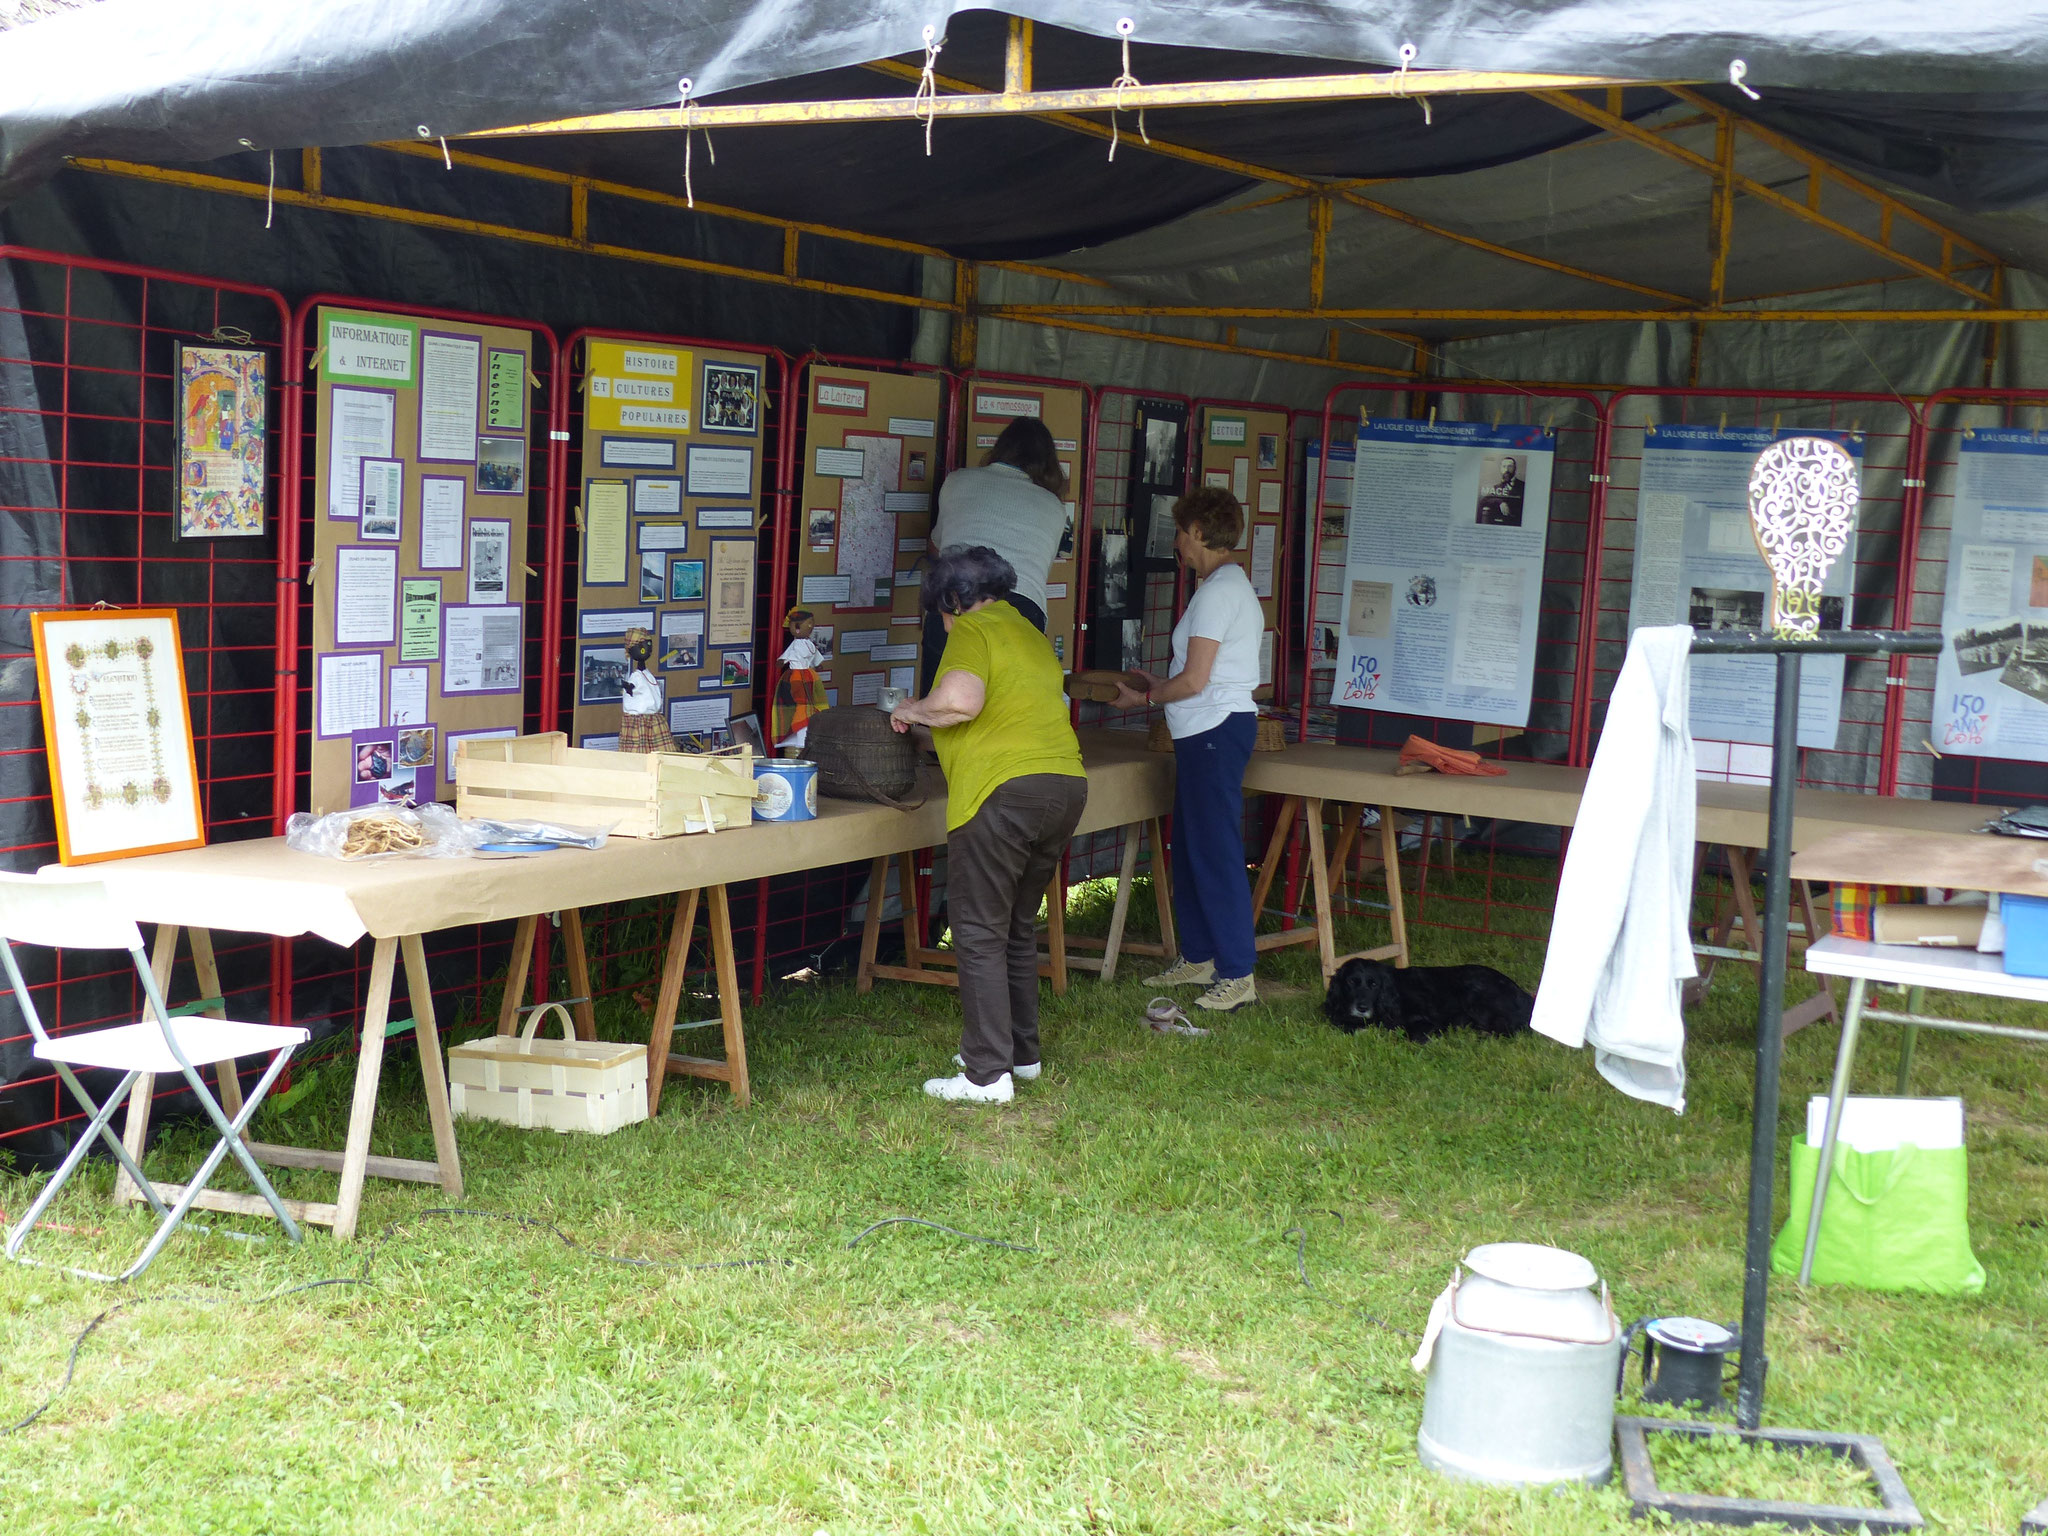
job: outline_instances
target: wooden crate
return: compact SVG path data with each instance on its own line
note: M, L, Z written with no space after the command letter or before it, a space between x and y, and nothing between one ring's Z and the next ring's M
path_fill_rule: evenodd
M461 740L454 762L459 816L551 820L575 826L613 824L613 835L654 839L705 830L708 805L711 831L751 824L755 757L749 748L718 756L676 753L628 753L572 748L562 732L510 738Z
M558 1003L534 1011L520 1036L491 1036L454 1046L447 1052L451 1109L456 1116L561 1132L584 1131L601 1134L648 1118L647 1050L640 1045L577 1041L567 1010ZM565 1039L535 1038L539 1021L550 1013L558 1016Z

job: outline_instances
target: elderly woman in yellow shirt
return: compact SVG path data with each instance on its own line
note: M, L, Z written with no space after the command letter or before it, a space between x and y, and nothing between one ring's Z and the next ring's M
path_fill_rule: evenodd
M959 970L963 1023L958 1076L926 1081L925 1092L943 1100L999 1104L1013 1098L1015 1080L1034 1080L1040 1073L1038 953L1035 926L1040 903L1086 803L1086 777L1063 691L1060 665L1049 640L1005 599L1017 584L1014 568L991 548L954 546L941 552L924 575L922 604L942 621L947 642L929 695L900 704L891 715L897 731L928 726L948 783L948 908Z

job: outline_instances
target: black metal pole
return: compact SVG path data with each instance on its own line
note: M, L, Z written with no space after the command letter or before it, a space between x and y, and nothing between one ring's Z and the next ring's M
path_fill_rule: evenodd
M1766 892L1762 926L1752 1132L1737 1419L1739 1428L1754 1429L1760 1426L1767 1368L1765 1341L1777 1124L1779 1113L1783 1006L1786 974L1790 860L1798 769L1797 733L1802 654L1789 650L1778 653L1766 875Z

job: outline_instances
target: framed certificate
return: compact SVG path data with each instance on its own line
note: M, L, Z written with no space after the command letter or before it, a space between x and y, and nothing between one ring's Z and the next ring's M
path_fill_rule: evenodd
M31 620L60 863L78 865L146 853L204 846L205 836L177 616L174 609L96 610L32 613Z

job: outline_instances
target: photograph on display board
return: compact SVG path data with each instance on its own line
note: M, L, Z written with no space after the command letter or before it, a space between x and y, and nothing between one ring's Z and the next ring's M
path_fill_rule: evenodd
M1516 455L1502 454L1493 465L1494 478L1483 486L1477 500L1475 523L1488 526L1521 527L1526 484L1521 461Z
M174 361L178 410L174 434L174 479L178 500L172 535L178 539L259 537L265 532L267 391L266 358L260 351L178 344Z
M478 493L493 495L521 495L525 494L527 447L523 438L479 437L477 445L476 480Z
M1186 487L1185 445L1188 422L1188 406L1176 402L1142 399L1137 402L1131 442L1129 484L1124 527L1137 546L1130 552L1140 569L1163 569L1172 566L1174 528L1171 515L1172 506ZM1142 579L1134 574L1134 584L1142 591Z
M753 435L760 431L761 370L757 367L727 362L707 361L703 369L702 429L708 432Z

